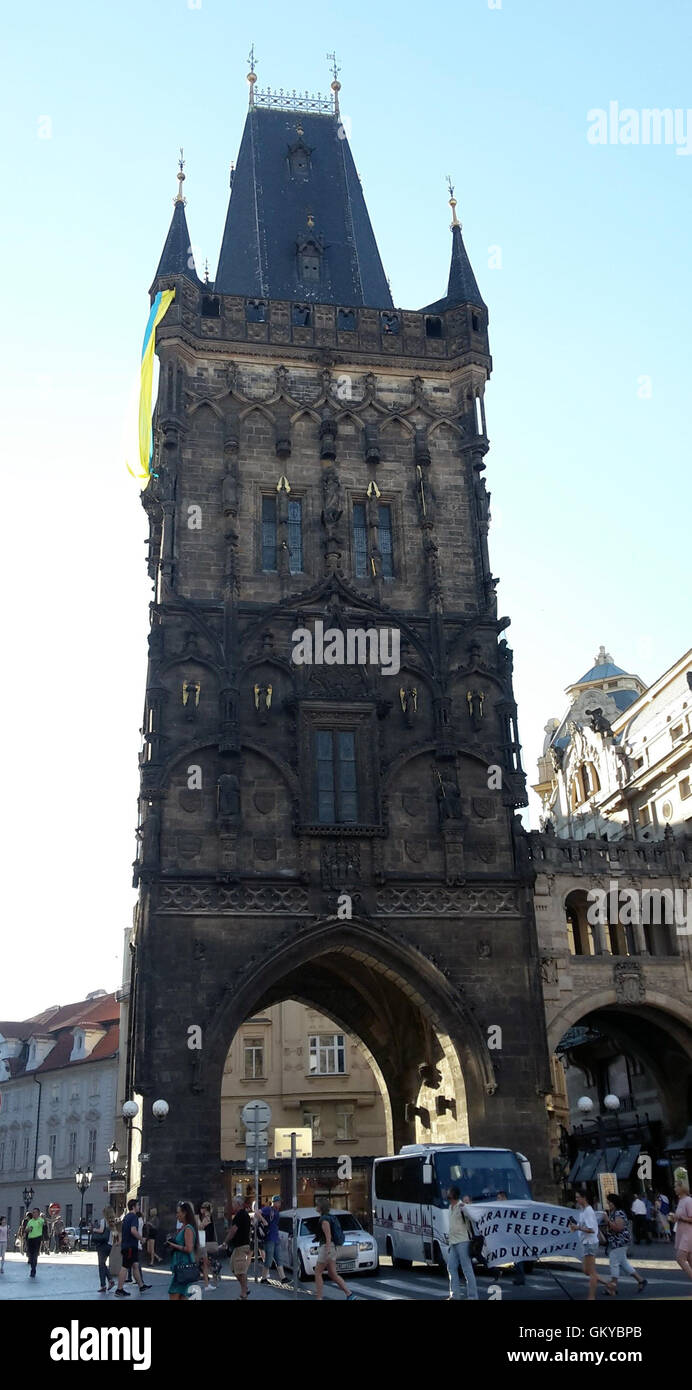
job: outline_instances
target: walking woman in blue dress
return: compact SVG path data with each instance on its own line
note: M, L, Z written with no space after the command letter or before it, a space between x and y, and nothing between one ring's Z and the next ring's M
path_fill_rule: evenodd
M191 1204L185 1201L178 1204L176 1215L180 1225L174 1237L167 1240L166 1245L174 1250L171 1263L172 1277L168 1291L170 1301L178 1301L189 1298L189 1286L176 1282L176 1268L180 1265L187 1265L192 1261L196 1261L198 1254L198 1234L195 1216Z

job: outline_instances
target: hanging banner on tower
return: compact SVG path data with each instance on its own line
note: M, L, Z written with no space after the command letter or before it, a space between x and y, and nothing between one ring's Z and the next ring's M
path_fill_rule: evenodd
M175 289L158 292L152 304L145 331L141 359L141 374L138 421L139 451L140 473L134 474L128 464L128 470L139 482L143 490L148 484L151 476L150 467L153 450L152 405L152 392L155 345L155 330L165 315L175 296Z

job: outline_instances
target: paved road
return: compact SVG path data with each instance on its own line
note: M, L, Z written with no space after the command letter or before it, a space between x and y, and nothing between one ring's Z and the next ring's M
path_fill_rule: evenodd
M95 1253L76 1252L72 1255L40 1258L37 1280L29 1280L26 1261L16 1254L8 1256L5 1273L0 1279L0 1299L111 1302L113 1295L99 1295ZM584 1301L587 1281L573 1260L564 1260L547 1267L537 1266L525 1286L515 1286L509 1273L492 1278L482 1274L478 1281L480 1299L487 1300L493 1284L505 1301L557 1302ZM383 1260L378 1276L351 1276L350 1284L357 1298L364 1301L440 1301L448 1299L447 1280L435 1270L419 1265L408 1271L394 1270L388 1260ZM633 1300L692 1298L692 1284L676 1266L671 1248L660 1246L635 1248L631 1262L650 1282L639 1296L632 1280L621 1280L617 1303ZM157 1268L144 1274L152 1288L142 1296L131 1284L132 1302L166 1300L170 1274ZM223 1262L224 1273L218 1288L202 1296L202 1302L231 1301L239 1298L239 1285L228 1273L228 1262ZM292 1290L274 1283L264 1286L251 1282L251 1301L292 1301ZM304 1302L314 1297L314 1283L309 1281L299 1286L299 1301ZM343 1300L343 1294L325 1282L325 1300ZM608 1274L606 1261L598 1259L599 1273ZM118 1298L117 1303L125 1309L131 1304Z

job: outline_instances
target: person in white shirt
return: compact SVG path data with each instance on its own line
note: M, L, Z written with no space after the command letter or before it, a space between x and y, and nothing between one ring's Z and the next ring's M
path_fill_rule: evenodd
M599 1242L597 1218L586 1193L577 1193L576 1197L579 1219L570 1222L570 1230L579 1232L581 1240L581 1251L582 1267L589 1280L589 1289L586 1301L595 1301L597 1294L598 1283L609 1286L609 1281L596 1273L596 1258Z
M464 1214L464 1207L470 1200L468 1196L461 1199L460 1188L451 1185L448 1192L449 1206L449 1242L447 1260L450 1288L450 1300L462 1301L461 1273L466 1281L466 1300L478 1300L478 1291L470 1251L469 1227Z

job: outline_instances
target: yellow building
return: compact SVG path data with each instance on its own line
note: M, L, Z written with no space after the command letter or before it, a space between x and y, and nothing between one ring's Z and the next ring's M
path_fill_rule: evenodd
M245 1156L245 1128L240 1114L248 1099L263 1099L272 1107L268 1154L271 1168L275 1127L312 1128L313 1158L326 1159L349 1153L354 1159L387 1153L385 1112L380 1090L364 1048L353 1036L342 1033L330 1019L296 1001L289 999L246 1021L235 1036L226 1060L221 1097L221 1159L239 1162Z

